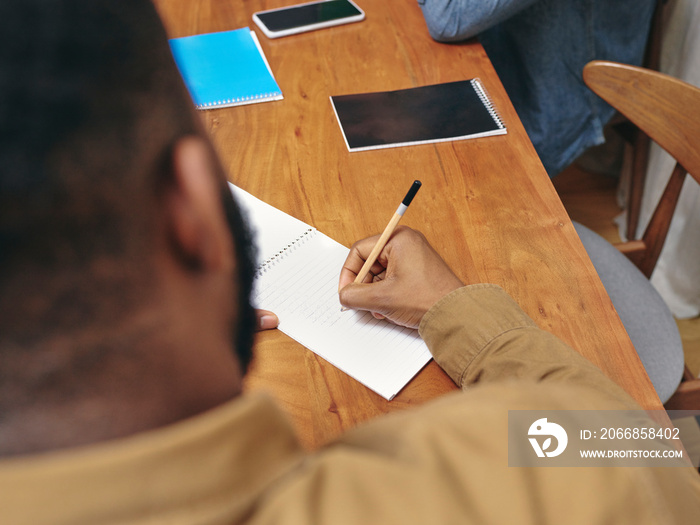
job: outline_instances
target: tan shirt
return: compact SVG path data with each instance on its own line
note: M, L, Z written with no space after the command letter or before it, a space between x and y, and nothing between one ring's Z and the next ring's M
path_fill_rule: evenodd
M250 394L202 415L165 428L100 445L0 462L0 520L2 524L221 524L236 523L353 524L524 523L583 524L700 523L700 479L691 468L513 468L507 466L507 409L582 409L635 407L634 402L594 366L549 333L540 330L500 287L477 285L460 289L439 302L425 317L419 330L437 361L463 389L417 409L379 418L350 432L330 446L310 455L301 449L286 418L269 398Z

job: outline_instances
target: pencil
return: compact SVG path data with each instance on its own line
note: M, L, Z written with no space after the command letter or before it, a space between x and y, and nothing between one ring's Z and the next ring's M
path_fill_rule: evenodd
M406 210L420 188L422 183L418 180L415 180L401 203L384 230L368 257L353 283L362 283L372 267L394 231Z

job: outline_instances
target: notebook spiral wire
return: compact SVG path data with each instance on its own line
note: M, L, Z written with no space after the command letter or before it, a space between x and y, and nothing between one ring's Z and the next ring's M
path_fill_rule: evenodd
M492 101L489 95L484 87L482 83L479 78L475 78L471 80L472 85L480 99L483 103L496 123L501 129L505 128L505 125L501 117L494 106Z
M255 273L255 277L262 275L275 266L285 258L311 239L316 230L312 228L309 228L295 239L288 244L282 249L267 259L258 266Z

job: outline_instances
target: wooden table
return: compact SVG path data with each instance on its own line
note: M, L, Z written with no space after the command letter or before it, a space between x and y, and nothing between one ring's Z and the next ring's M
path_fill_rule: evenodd
M267 202L308 223L349 247L356 240L381 231L413 179L422 179L423 187L403 222L422 231L465 283L490 282L502 285L541 327L557 335L594 363L630 393L645 409L663 408L626 333L583 248L562 205L481 45L474 41L455 45L437 44L429 36L416 0L358 1L367 14L364 22L269 41L252 23L252 12L292 4L293 0L248 1L222 0L161 0L157 3L171 38L248 26L255 29L285 99L280 101L201 112L232 181ZM246 389L269 391L289 413L305 446L316 448L361 421L429 400L456 387L433 361L390 403L276 330L259 335L253 367L247 379ZM507 135L445 143L351 153L347 151L328 96L408 87L481 77L509 129Z

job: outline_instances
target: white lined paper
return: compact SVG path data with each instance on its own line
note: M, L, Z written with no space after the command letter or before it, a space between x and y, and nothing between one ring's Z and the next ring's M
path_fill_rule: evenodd
M350 250L321 232L237 188L233 192L257 233L260 247L259 269L254 288L255 306L276 312L280 320L279 329L309 349L386 399L392 399L432 357L417 331L375 319L369 312L351 311L342 312L337 293L340 270Z

